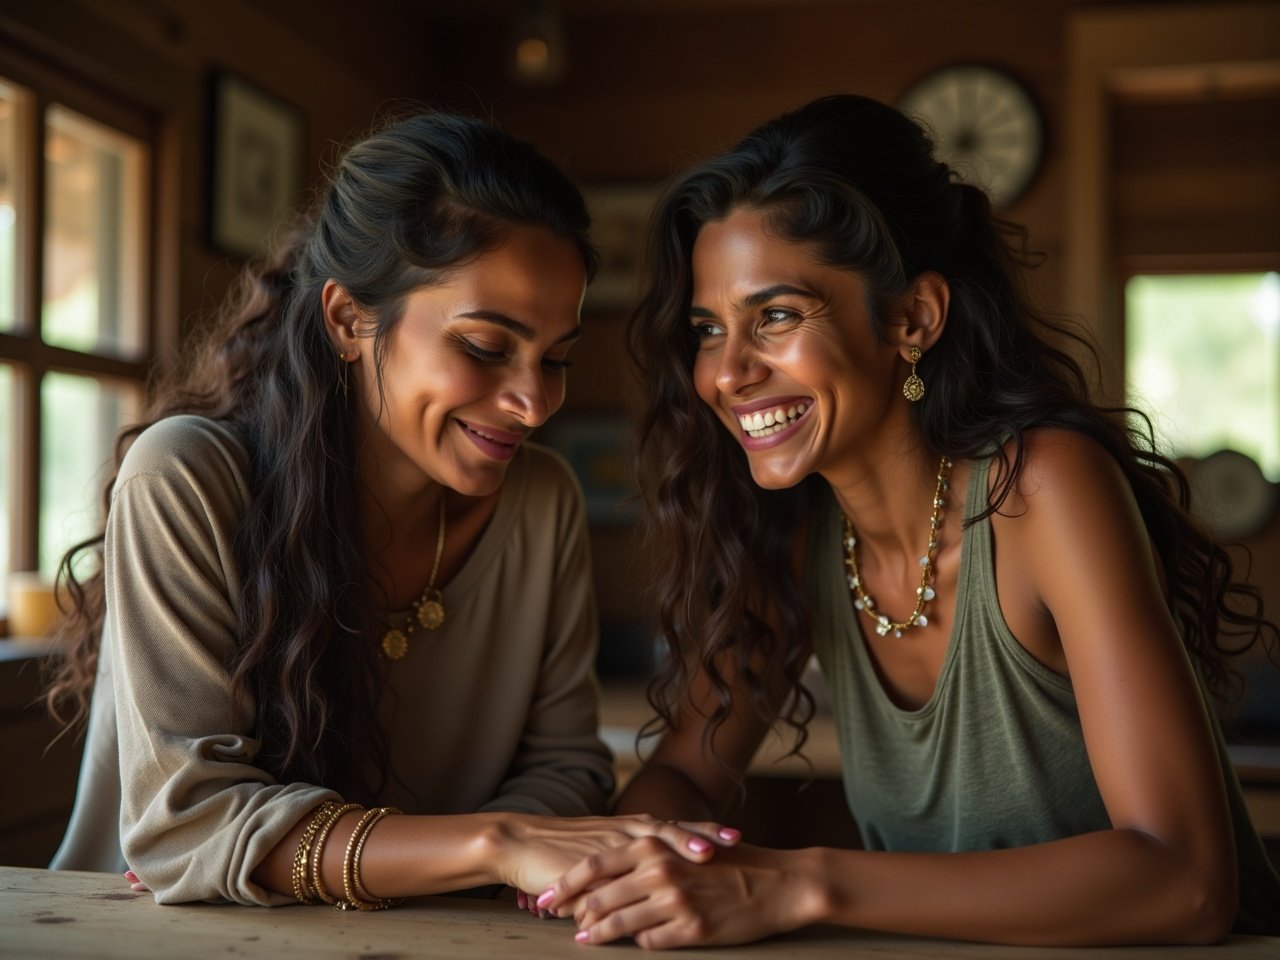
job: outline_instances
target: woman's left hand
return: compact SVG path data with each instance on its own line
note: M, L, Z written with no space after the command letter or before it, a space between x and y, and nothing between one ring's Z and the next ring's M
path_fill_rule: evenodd
M818 920L824 898L813 851L779 851L743 844L719 851L713 860L697 864L677 855L663 842L647 838L590 856L567 872L553 887L554 897L543 905L561 916L571 911L579 928L575 940L600 945L629 935L645 949L703 945L724 945L750 942Z

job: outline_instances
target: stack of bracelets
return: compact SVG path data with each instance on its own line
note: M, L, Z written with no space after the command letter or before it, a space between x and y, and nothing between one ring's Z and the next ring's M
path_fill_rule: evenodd
M380 807L366 810L353 831L346 847L342 871L344 897L338 898L330 895L323 883L321 872L322 853L330 832L341 817L350 811L364 809L358 804L326 801L316 811L305 828L295 854L292 870L293 895L302 903L324 902L342 909L379 910L394 906L398 900L372 898L363 887L360 876L360 859L366 839L376 824L385 816L403 812L393 807Z

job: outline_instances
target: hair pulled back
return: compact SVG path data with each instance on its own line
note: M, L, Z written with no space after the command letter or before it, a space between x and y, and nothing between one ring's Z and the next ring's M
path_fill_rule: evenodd
M927 270L946 277L952 297L942 338L917 364L929 391L912 409L928 449L957 461L996 454L999 473L986 509L975 521L998 509L1021 473L1026 431L1045 426L1079 431L1103 444L1123 469L1169 578L1169 604L1184 629L1184 641L1212 690L1226 686L1225 655L1276 639L1276 626L1264 620L1257 589L1234 582L1231 558L1188 517L1188 486L1177 466L1157 451L1148 418L1129 408L1103 408L1088 400L1089 381L1078 355L1098 360L1094 346L1074 325L1034 310L1026 288L1027 270L1040 260L1028 251L1025 230L995 217L985 192L963 183L935 155L926 131L895 109L861 96L825 97L761 125L727 153L686 172L670 185L655 209L647 246L648 283L629 329L629 346L646 393L636 460L648 536L664 550L654 583L662 632L673 653L649 690L664 723L695 665L707 670L718 696L705 746L729 711L728 668L742 675L762 713L781 691L799 689L784 712L802 747L813 702L798 684L807 653L808 618L792 572L794 544L818 477L786 491L756 488L740 446L696 395L692 374L697 345L689 324L692 248L701 227L740 208L759 209L778 236L808 245L822 263L858 273L866 285L873 331L883 339L885 307ZM1223 644L1219 624L1227 624L1236 643Z
M212 329L150 403L145 421L125 429L116 441L115 471L103 491L104 514L126 448L148 425L182 412L214 418L233 426L248 450L252 501L238 528L234 551L243 582L239 645L230 667L235 691L253 695L260 765L281 780L299 780L372 794L391 772L375 709L381 686L367 596L369 580L359 517L356 420L352 402L334 387L344 370L324 328L321 291L332 278L375 320L372 352L380 364L386 336L399 319L407 293L442 281L453 270L499 245L510 224L538 225L577 244L590 275L597 261L587 238L590 221L580 194L561 171L527 144L480 120L428 112L393 122L346 149L314 204L269 257L245 268ZM51 708L70 725L86 717L105 613L101 569L102 532L69 551L59 570L72 606L63 630L71 645L47 696ZM82 554L96 573L79 580Z

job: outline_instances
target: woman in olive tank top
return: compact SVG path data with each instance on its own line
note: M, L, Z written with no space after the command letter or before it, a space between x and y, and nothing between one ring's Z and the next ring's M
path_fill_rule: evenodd
M674 654L652 689L666 735L620 799L618 811L674 818L704 817L731 796L762 737L779 714L801 730L813 707L798 678L815 652L830 684L848 794L866 849L768 850L743 843L691 864L645 842L611 849L570 870L538 902L576 920L584 943L632 936L644 947L745 942L818 921L913 934L1016 944L1213 943L1234 931L1280 935L1280 883L1250 822L1206 695L1221 690L1229 671L1219 625L1274 651L1278 632L1234 575L1228 555L1187 516L1184 475L1156 450L1145 417L1092 403L1078 355L1089 345L1073 326L1036 310L1025 291L1026 232L994 217L988 198L936 159L927 134L897 111L862 97L829 96L760 126L731 151L679 177L658 203L650 238L651 277L629 333L647 399L637 458L649 529L665 560L655 575L661 625Z

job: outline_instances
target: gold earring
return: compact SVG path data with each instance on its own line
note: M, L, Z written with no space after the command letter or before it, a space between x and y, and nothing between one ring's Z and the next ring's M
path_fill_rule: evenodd
M339 350L337 352L340 362L340 374L335 389L341 391L344 401L348 399L348 356L346 351Z
M925 392L924 381L917 375L916 366L921 357L921 350L913 344L910 348L909 355L912 369L910 374L903 384L903 394L909 401L918 402L923 396Z

